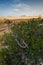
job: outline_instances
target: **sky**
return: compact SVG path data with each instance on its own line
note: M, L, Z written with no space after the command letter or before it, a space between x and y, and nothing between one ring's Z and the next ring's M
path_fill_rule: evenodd
M19 16L23 15L32 16L37 16L42 15L43 17L43 0L0 0L0 16Z

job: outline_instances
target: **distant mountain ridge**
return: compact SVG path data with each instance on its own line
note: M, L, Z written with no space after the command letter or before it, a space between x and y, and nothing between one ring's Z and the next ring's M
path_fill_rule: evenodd
M27 19L34 18L38 18L40 16L29 16L24 15L20 16L12 16L0 17L0 20L7 19ZM43 16L40 17L43 18Z

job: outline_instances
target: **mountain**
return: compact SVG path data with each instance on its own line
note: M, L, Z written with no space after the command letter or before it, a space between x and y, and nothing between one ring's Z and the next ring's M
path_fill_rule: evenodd
M38 18L40 16L30 16L23 15L19 16L12 16L0 17L0 20L7 19L13 20L14 19L29 19L34 18ZM43 16L40 17L43 18Z

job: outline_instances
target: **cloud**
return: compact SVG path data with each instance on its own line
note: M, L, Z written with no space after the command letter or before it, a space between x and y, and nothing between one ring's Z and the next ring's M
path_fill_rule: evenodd
M16 5L16 8L20 10L25 9L30 9L30 6L26 4L20 4Z
M27 4L21 3L18 4L13 4L12 7L14 11L19 11L30 10L31 8L32 7Z
M12 15L28 15L28 12L29 14L31 10L32 12L32 9L30 5L22 3L17 3L19 4L13 4L11 5L12 9L9 13Z
M10 13L17 15L23 15L21 14L25 15L23 14L27 15L31 15L29 16L34 15L39 15L43 13L42 9L39 8L41 7L36 5L37 7L30 5L32 4L27 4L26 1L22 0L13 0L13 4L11 5L12 7L12 12ZM22 2L21 3L21 1L22 1Z
M35 9L34 11L33 9L30 5L23 3L19 3L17 4L13 4L11 5L12 9L9 11L9 15L19 16L20 15L32 15L36 13Z
M43 11L41 7L39 8L37 7L37 8L32 7L30 4L22 3L22 2L20 2L21 0L13 0L13 2L10 5L6 6L4 4L0 4L2 6L1 8L1 10L0 10L1 12L0 12L0 15L4 15L4 16L19 16L19 15L29 15L29 16L33 16L33 15L39 15L39 14L43 14ZM3 6L4 6L4 7ZM2 7L3 7L3 8ZM41 8L41 9L40 8ZM2 11L1 11L2 10Z

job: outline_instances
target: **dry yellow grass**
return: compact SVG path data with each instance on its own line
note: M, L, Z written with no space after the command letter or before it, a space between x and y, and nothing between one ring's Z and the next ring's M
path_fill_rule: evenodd
M8 25L4 23L3 24L4 20L8 19L12 21L14 23L22 21L26 21L25 22L32 18L38 18L40 16L25 16L13 17L9 16L7 17L0 17L0 29L2 26L2 28L7 26ZM10 32L7 30L3 30L5 31L0 31L0 35L3 34L5 33L3 32L8 32L6 33ZM43 16L40 17L43 18Z

